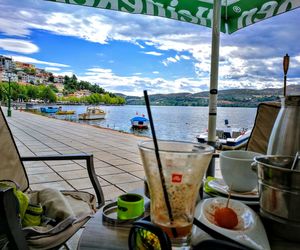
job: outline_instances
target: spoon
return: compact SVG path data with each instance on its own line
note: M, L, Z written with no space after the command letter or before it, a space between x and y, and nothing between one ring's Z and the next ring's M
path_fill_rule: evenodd
M299 152L297 152L294 159L291 169L291 170L295 170L294 169L296 166L298 162L299 156Z

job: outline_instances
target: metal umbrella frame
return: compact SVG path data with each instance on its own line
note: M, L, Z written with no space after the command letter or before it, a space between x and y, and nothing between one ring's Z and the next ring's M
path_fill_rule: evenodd
M220 32L222 32L230 34L238 30L255 23L300 7L300 0L45 0L48 1L79 5L112 10L125 12L133 14L139 14L163 17L200 25L212 28L211 61L209 104L208 135L208 144L215 146L216 138L217 99L218 91L219 61L220 37Z

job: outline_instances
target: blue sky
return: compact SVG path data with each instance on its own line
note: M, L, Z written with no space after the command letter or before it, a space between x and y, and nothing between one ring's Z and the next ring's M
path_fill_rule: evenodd
M32 63L58 75L70 75L74 74L80 79L96 83L108 91L122 93L129 95L142 95L145 88L150 94L159 93L197 92L208 90L209 86L211 29L195 25L162 18L138 15L78 6L49 2L42 0L0 0L0 54L12 57L14 60ZM269 19L243 29L231 35L221 34L220 66L219 77L219 89L238 88L252 88L259 89L269 87L283 87L282 57L288 52L290 56L290 66L288 76L288 84L299 84L300 80L300 8Z

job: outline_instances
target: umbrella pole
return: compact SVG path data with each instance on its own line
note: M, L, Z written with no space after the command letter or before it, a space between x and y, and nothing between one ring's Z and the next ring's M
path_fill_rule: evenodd
M221 0L214 0L212 31L211 59L211 69L210 82L209 105L209 109L208 132L208 144L214 146L215 146L216 142L216 129L217 109L217 105L218 83L219 61L220 34L221 18ZM214 176L214 162L213 160L209 167L207 172L207 176Z

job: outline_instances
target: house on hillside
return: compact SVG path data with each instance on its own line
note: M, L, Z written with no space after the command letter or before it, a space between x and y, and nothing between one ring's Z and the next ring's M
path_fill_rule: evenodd
M0 71L14 71L16 68L15 62L12 59L12 58L7 57L0 55Z
M90 96L91 95L91 91L87 90L79 90L81 91L76 91L74 94L74 96L81 98L80 97Z
M18 83L27 83L25 84L29 83L28 79L28 76L25 72L21 71L18 71L17 73L18 79Z
M8 82L9 80L9 72L5 70L0 70L0 82ZM18 82L18 76L14 73L10 73L10 81L13 82Z
M64 85L61 83L54 83L53 85L57 88L59 92L63 92L64 89Z
M50 84L48 80L49 78L49 74L46 72L41 72L39 73L38 73L34 76L36 76L36 80L37 84L46 84L44 85Z
M38 83L37 79L35 75L28 75L28 81L29 79L28 83L34 84L38 84L39 82Z
M63 84L64 82L64 76L58 75L59 76L54 76L54 83Z
M20 62L16 61L15 64L16 71L17 70L30 70L35 71L36 69L35 65L27 63Z

